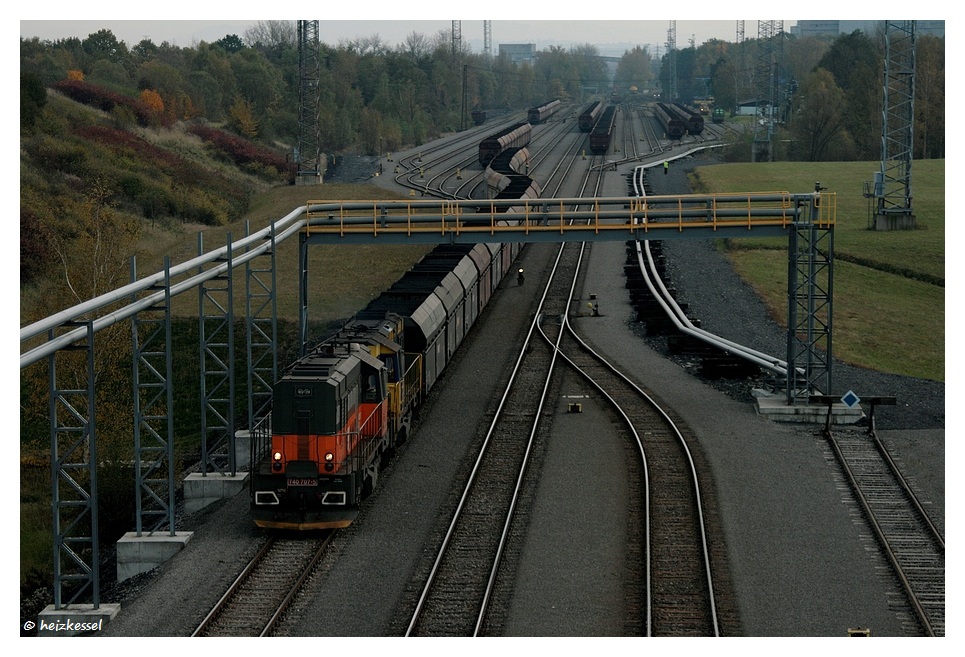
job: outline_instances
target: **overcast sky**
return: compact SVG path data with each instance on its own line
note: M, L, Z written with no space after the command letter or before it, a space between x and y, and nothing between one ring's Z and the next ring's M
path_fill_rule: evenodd
M85 38L91 33L106 28L130 47L147 37L158 45L164 41L182 47L192 46L200 41L212 42L232 33L240 36L257 21L227 20L76 20L41 21L25 20L20 22L20 36L54 40L67 37ZM492 20L492 37L495 46L501 43L534 43L540 48L556 45L591 43L602 47L611 44L663 45L667 40L670 20L588 21L570 20L530 20L516 21ZM377 35L391 46L397 45L413 32L433 36L441 31L450 33L452 20L361 20L320 18L320 40L333 45L344 39ZM712 37L731 41L735 39L737 18L707 21L676 21L677 45L684 48L692 37L698 46ZM482 52L483 20L460 20L463 42L475 51ZM756 35L757 20L745 19L748 36ZM789 30L792 21L785 21L785 30Z
M462 20L462 38L472 49L481 51L484 19L493 21L493 43L535 43L539 48L570 43L661 45L666 43L671 18L675 20L678 47L686 47L692 37L697 46L712 38L734 41L739 14L756 18L744 18L748 37L756 36L757 22L778 9L804 12L803 19L865 19L891 16L898 19L911 8L923 15L904 18L940 19L951 11L937 0L919 0L912 5L894 0L879 0L872 5L826 0L813 0L805 5L776 5L758 0L726 4L711 2L686 3L686 11L671 11L640 0L612 0L605 5L589 5L584 1L534 5L506 0L455 4L448 0L421 0L417 4L383 0L365 0L361 2L321 3L310 7L320 22L321 41L335 45L341 40L378 35L392 47L414 32L432 36L441 31L450 32L452 19ZM50 39L70 37L86 38L90 34L106 27L130 47L146 37L159 44L165 41L183 47L217 40L228 34L240 35L277 6L236 1L228 5L185 0L165 0L162 13L145 8L144 3L122 3L112 0L90 3L47 0L41 3L13 5L20 16L20 37ZM225 20L225 14L256 16L255 20ZM298 4L285 4L284 10L300 14ZM588 13L616 20L584 20ZM680 14L699 15L702 20L680 20ZM797 20L782 19L787 32Z

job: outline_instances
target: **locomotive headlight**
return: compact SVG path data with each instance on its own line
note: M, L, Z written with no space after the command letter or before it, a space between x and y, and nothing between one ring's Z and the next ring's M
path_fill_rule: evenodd
M333 462L334 456L332 452L327 452L324 456L325 463L324 468L327 471L332 471L334 468Z
M274 452L273 457L275 461L280 461L282 458L282 454L283 453L275 451L277 452Z

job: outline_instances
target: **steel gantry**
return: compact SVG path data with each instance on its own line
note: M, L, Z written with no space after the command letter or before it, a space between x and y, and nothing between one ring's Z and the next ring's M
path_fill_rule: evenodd
M164 257L164 278L158 285L142 291L151 293L160 292L155 305L135 315L132 319L134 446L136 505L135 530L137 536L156 531L167 525L170 536L175 533L175 515L176 472L174 468L173 385L172 329L170 259ZM131 283L137 282L136 260L131 261ZM140 294L136 290L131 297L131 303L136 304Z
M171 306L174 296L191 291L198 294L199 345L202 417L202 425L203 472L226 474L236 470L232 446L235 432L234 269L244 266L248 426L253 428L269 409L271 385L277 376L276 245L297 234L299 238L300 329L303 342L307 339L308 247L318 243L343 244L611 241L784 236L788 241L788 370L801 373L788 379L788 404L796 403L808 388L830 392L833 231L836 210L834 193L772 193L599 198L463 201L438 200L349 202L311 201L263 229L222 246L205 253L200 236L198 257L176 266L166 260L163 271L138 279L132 260L130 284L21 328L21 370L43 361L48 364L54 556L54 603L57 610L86 598L99 606L96 402L94 391L97 333L124 321L132 322L134 449L136 464L137 532L173 531L177 468L174 458ZM71 387L58 380L58 366L71 365Z
M754 83L756 108L754 130L754 143L752 153L752 162L773 161L773 142L774 124L777 119L777 89L779 73L779 64L783 50L783 21L758 21L758 49Z
M435 243L520 242L576 242L785 236L788 240L788 326L787 353L788 371L798 373L787 377L786 398L789 405L806 398L808 387L831 390L831 291L833 276L833 230L836 218L836 196L817 189L812 193L725 194L586 199L578 198L511 200L443 200L399 202L381 201L335 203L309 200L300 247L300 335L303 350L307 342L309 273L307 248L313 244Z
M319 32L319 21L315 20L297 20L299 93L298 143L295 155L295 184L316 184L321 182L323 170L321 151L320 110L321 87L320 83Z
M876 185L877 211L876 228L882 230L914 228L917 223L912 209L912 172L915 116L914 111L915 83L916 77L915 54L916 21L885 21L885 50L882 122L880 183Z
M173 452L171 305L173 297L193 290L204 296L207 282L221 278L235 266L246 265L246 314L248 318L249 418L264 414L276 368L275 244L294 235L303 226L301 208L234 245L241 255L231 257L231 243L172 267L167 260L162 271L138 280L133 259L130 284L21 328L21 370L46 362L48 368L53 562L53 600L55 609L90 601L95 609L100 606L99 575L96 403L94 381L98 334L120 323L131 320L133 377L132 402L137 535L174 527L174 498L177 470ZM212 398L203 376L202 398ZM207 311L199 311L199 322L204 324ZM198 350L207 349L203 337Z

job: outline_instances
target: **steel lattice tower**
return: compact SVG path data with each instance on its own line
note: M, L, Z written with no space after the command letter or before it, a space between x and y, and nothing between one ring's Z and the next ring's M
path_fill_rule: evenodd
M488 60L493 56L492 40L492 27L491 25L492 21L488 20L483 20L483 26L484 34L483 39L484 43L483 48L484 54Z
M667 101L671 102L677 97L676 78L676 21L671 20L668 35L667 45L668 53L667 59L668 63L668 73L667 78L668 80Z
M911 176L912 172L915 82L915 21L885 21L885 48L880 186L876 186L877 206L876 228L883 229L915 227L915 218L912 212L912 193Z
M461 21L453 20L452 23L452 55L454 59L461 50L462 44Z
M772 145L774 109L777 105L777 82L779 54L779 43L777 38L783 30L783 21L758 21L758 59L754 81L756 108L752 161L773 161Z
M319 115L320 96L319 43L319 21L297 21L299 72L299 108L298 143L295 155L296 184L318 184L322 179Z

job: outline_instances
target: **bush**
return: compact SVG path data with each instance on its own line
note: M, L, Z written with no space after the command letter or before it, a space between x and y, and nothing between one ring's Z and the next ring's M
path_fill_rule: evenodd
M195 123L190 126L188 130L221 152L228 156L230 160L240 167L251 164L256 164L269 167L283 175L288 175L290 166L285 157L269 149L259 146L252 142L230 133L201 124Z
M136 118L138 124L145 127L160 125L170 127L174 123L163 114L159 115L154 109L140 99L121 94L80 80L65 79L53 84L51 88L76 101L99 109L105 112L114 113L117 107L126 108L132 112Z

